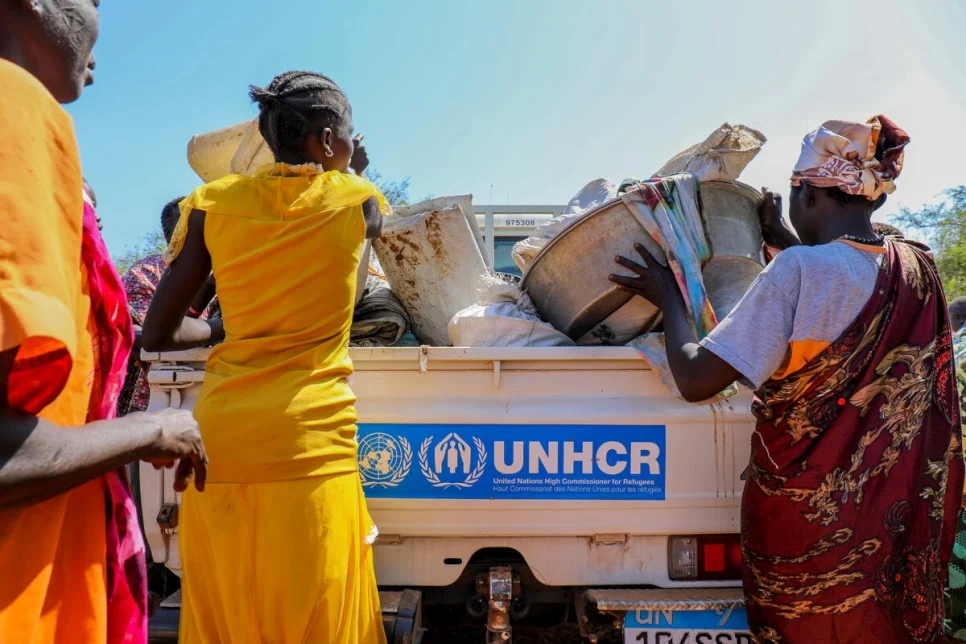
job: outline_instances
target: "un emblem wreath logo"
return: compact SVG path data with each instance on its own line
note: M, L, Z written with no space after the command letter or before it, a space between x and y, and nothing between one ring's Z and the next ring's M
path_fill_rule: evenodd
M430 436L422 442L419 452L420 469L424 477L433 487L445 489L454 487L463 489L471 487L481 479L485 471L487 454L483 441L476 437L471 437L477 452L475 467L471 468L471 449L469 444L456 433L450 433L437 443L433 451L433 464L430 463L430 451L434 437ZM461 480L442 480L439 475L445 475L451 479L454 475L458 478L461 473L465 477Z
M412 463L412 450L408 441L402 437L397 438L385 433L375 433L367 436L360 441L358 453L359 474L363 487L380 488L389 488L398 486L409 474Z

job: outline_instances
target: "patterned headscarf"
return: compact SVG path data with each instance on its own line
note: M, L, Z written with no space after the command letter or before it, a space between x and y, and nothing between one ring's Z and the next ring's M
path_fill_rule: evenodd
M861 195L871 200L876 200L883 194L891 194L895 189L894 181L900 174L903 166L904 148L910 141L910 137L890 120L882 115L871 118L867 123L830 120L804 137L800 156L793 172L791 180L793 186L799 186L803 180L816 187L836 187L848 194Z

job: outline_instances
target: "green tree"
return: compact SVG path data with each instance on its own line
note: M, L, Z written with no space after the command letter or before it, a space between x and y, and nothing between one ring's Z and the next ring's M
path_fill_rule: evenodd
M385 180L379 172L375 168L366 169L365 176L379 187L391 205L409 205L409 194L410 178L408 177L398 181Z
M161 230L158 230L146 233L135 245L126 247L121 253L113 256L113 260L118 272L122 275L137 262L145 257L155 254L163 254L166 248L166 242Z
M917 211L902 208L892 220L899 226L916 229L926 238L934 253L936 263L949 300L966 293L966 185L944 190L944 201L938 204L928 205Z

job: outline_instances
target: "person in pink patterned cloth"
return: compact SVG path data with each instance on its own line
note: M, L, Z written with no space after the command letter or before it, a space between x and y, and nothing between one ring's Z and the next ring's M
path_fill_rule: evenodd
M150 394L147 378L147 365L140 360L140 328L158 285L168 267L161 254L152 254L137 261L122 277L136 334L135 343L128 365L127 379L118 403L118 415L147 410ZM209 278L188 311L188 317L204 319L220 317L220 309L215 292L214 278ZM166 242L170 240L180 215L179 204L183 196L166 203L161 214L161 226Z

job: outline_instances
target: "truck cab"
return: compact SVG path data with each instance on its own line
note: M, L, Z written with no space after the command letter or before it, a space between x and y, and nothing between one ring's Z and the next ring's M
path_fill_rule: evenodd
M494 272L504 275L522 277L522 273L513 261L511 255L513 247L516 243L525 239L538 227L547 223L563 212L565 206L555 205L474 205L474 210L478 225L483 235Z

